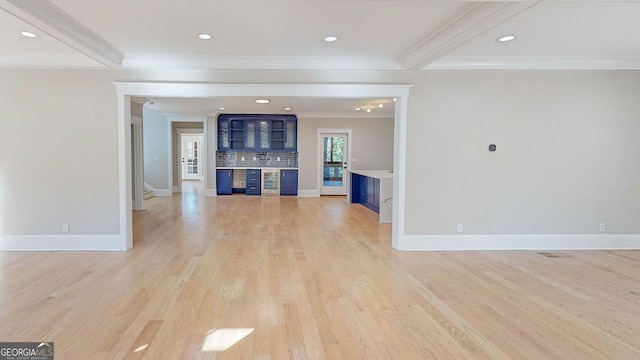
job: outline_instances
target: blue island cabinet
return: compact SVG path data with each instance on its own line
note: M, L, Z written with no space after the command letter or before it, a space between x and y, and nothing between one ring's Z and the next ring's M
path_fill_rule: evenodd
M218 195L232 195L232 169L216 169L216 187Z
M359 203L379 214L380 202L380 179L361 175L355 173L351 173L351 203Z
M280 195L287 195L298 196L298 170L280 170L280 190L281 188Z

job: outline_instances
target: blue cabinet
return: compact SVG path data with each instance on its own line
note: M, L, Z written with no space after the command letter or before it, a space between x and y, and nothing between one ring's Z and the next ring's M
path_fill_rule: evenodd
M351 203L359 203L379 214L380 200L380 179L374 178L352 173L351 176Z
M270 139L271 137L270 146L270 150L275 151L284 150L285 138L284 124L284 120L271 120L270 129Z
M249 150L256 150L257 146L257 131L256 120L244 120L244 149Z
M297 196L298 192L298 170L280 170L280 195L292 195Z
M261 169L248 169L246 172L246 195L261 195Z
M246 150L262 152L277 151L297 151L297 119L295 115L261 115L239 114L221 114L218 118L218 151L237 151Z
M216 169L216 187L218 195L232 195L232 169Z
M218 119L218 150L222 151L230 149L230 123L229 119Z
M284 122L284 150L289 151L297 151L297 119L286 119Z

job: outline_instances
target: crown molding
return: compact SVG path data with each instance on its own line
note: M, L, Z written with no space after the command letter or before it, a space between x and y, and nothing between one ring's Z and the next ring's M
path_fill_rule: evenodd
M193 55L189 56L155 55L127 55L122 64L123 68L137 69L142 68L147 69L151 68L160 69L179 69L224 70L229 69L238 70L399 70L403 69L397 59L392 57L349 57L289 56L205 56Z
M540 2L542 0L528 0L519 2L487 2L475 4L472 8L464 13L434 34L429 34L419 45L405 53L400 60L404 69L413 70L418 70L467 42Z
M116 68L121 66L124 57L123 53L47 0L0 0L0 8L17 17L80 52L88 56L104 66L112 67Z
M79 55L59 56L0 56L0 67L19 68L69 68L74 69L78 68L89 69L104 69L103 65L83 55L77 54Z
M566 56L522 56L500 57L485 56L477 57L454 56L450 57L443 57L425 66L420 70L640 70L640 57L588 57Z

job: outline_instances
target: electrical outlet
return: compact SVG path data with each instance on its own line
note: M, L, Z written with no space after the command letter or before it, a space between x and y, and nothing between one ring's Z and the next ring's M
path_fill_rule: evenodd
M256 157L253 157L253 161L256 161Z
M241 161L245 161L245 157L243 155L241 158Z
M280 157L278 155L277 160L278 161L280 161Z
M64 233L68 233L69 231L69 224L67 223L63 223L62 226L62 232Z
M606 224L604 223L600 223L599 226L599 231L601 232L605 232L606 230Z
M463 224L458 224L457 227L457 231L458 233L462 233L463 231Z

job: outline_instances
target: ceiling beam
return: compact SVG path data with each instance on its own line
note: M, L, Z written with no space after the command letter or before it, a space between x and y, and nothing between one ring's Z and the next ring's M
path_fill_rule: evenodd
M435 33L430 35L416 47L408 51L401 59L402 68L413 70L418 70L460 46L540 2L542 0L527 0L514 2L483 2L476 4L470 9Z
M0 8L17 17L62 42L102 64L109 67L121 67L124 56L123 53L47 0L0 0Z

